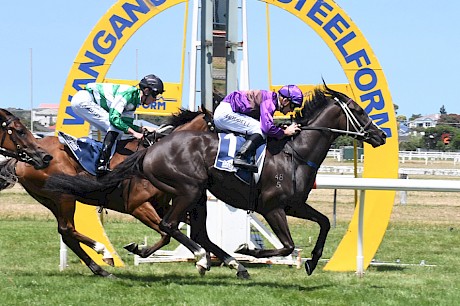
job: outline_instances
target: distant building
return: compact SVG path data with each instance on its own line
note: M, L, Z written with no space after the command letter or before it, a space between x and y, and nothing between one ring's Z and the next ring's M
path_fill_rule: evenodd
M41 125L45 127L49 127L55 125L57 119L58 109L50 109L46 108L48 109L34 109L33 112L33 121L36 122L40 123Z
M54 126L57 120L57 116L59 107L59 104L40 104L38 108L32 110L32 120L33 122L37 122L41 125L45 127L53 129Z
M428 115L420 117L408 122L408 127L412 129L417 128L426 128L435 127L441 115L439 114L430 114L432 115Z

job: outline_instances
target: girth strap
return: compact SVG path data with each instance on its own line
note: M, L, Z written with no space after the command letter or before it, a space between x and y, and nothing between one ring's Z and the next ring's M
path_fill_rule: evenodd
M289 151L285 151L285 153L291 156L292 172L292 174L293 192L296 193L296 179L295 175L297 168L297 164L295 161L295 159L299 160L301 163L306 165L314 169L315 172L317 172L319 168L319 165L312 161L304 159L293 147L290 141L285 144L291 149Z

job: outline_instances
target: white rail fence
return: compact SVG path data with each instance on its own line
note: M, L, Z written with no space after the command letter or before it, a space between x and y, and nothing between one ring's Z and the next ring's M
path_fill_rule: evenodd
M363 276L364 272L364 263L363 248L365 241L363 241L363 234L364 230L363 226L364 220L364 202L366 190L385 190L408 191L423 191L446 192L460 192L460 185L458 181L452 180L431 180L413 179L409 180L401 179L358 178L353 178L336 176L318 175L316 183L318 189L343 189L360 190L359 214L358 219L358 228L357 259L357 270L356 272L358 276Z
M402 164L408 161L419 160L424 160L426 165L434 161L452 161L454 165L460 164L460 152L430 152L408 151L399 151L399 159ZM328 151L327 157L336 159L338 161L344 161L344 149L332 149ZM357 158L362 162L364 158L363 153Z

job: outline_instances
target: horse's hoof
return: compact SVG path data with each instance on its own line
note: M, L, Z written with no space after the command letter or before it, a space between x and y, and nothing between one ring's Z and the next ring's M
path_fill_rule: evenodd
M105 277L107 278L112 279L116 279L118 278L114 275L110 273L110 274Z
M249 275L248 271L238 271L236 275L237 275L237 278L242 279L250 279L250 275Z
M248 244L244 243L240 245L234 252L236 253L243 254L247 254L247 252L249 248L248 249Z
M117 278L114 275L106 271L101 269L96 275L101 277L108 278Z
M310 276L313 272L314 268L312 260L306 260L305 265L305 269L308 276Z
M103 261L107 264L113 267L114 265L114 259L112 258L103 258Z
M210 270L202 266L197 264L196 267L200 275L201 276L205 276L206 272Z
M138 247L137 243L133 242L132 243L125 245L123 248L132 253L136 253L135 252L138 248Z

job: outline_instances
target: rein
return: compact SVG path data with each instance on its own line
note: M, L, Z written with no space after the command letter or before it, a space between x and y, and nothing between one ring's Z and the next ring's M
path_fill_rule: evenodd
M21 147L17 144L16 140L13 136L13 132L11 128L9 127L11 123L12 123L17 120L19 121L19 117L13 116L7 120L1 123L1 127L4 133L3 132L2 138L0 144L0 155L5 155L3 156L11 157L23 162L29 163L32 159L25 151L23 151ZM10 137L10 139L15 146L16 148L16 152L3 148L3 146L7 133Z

